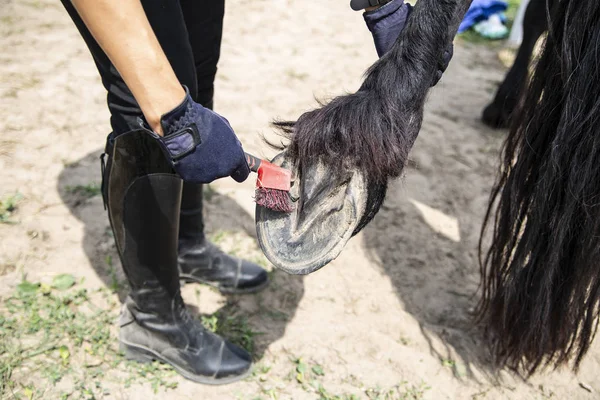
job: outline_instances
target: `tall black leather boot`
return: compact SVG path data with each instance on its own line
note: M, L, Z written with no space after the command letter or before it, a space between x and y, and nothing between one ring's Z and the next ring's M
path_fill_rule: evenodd
M264 269L253 263L227 255L205 238L203 218L203 185L184 183L181 207L179 234L179 252L178 261L181 279L187 282L205 283L217 287L222 293L252 293L263 289L268 283L268 275Z
M103 173L103 194L121 261L131 289L123 307L120 323L120 345L126 357L139 361L159 360L172 365L182 376L197 382L211 384L223 384L242 379L251 369L251 357L247 352L205 329L187 310L180 293L177 259L178 230L182 188L182 180L175 174L154 140L144 131L131 131L108 140L106 152L109 156L108 163Z

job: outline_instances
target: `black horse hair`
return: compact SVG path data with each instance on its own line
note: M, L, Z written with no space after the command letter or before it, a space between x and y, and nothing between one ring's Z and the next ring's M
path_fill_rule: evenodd
M492 340L493 353L499 364L532 374L541 368L570 365L577 371L597 331L600 300L600 2L591 0L559 0L552 11L547 6L548 34L543 49L503 147L499 176L493 188L479 246L482 281L482 296L477 311L478 316L484 323ZM491 244L487 247L485 235L491 226Z
M275 125L290 139L286 154L302 169L302 165L312 163L321 158L335 174L339 169L356 168L364 172L370 181L383 185L391 178L400 176L421 126L425 101L428 91L437 78L438 70L442 57L452 42L458 26L472 0L419 0L407 22L406 26L390 50L368 70L362 85L356 93L340 96L314 110L305 113L295 122L276 122Z

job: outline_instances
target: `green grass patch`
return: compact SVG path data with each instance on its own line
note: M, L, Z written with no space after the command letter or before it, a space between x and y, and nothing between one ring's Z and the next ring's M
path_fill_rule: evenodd
M231 305L227 305L213 314L202 316L201 321L204 326L211 331L220 335L233 343L238 345L245 349L252 354L254 351L254 338L262 333L253 330L245 316L237 315L235 306Z
M422 400L426 391L430 389L430 387L423 383L418 386L412 385L407 382L403 382L391 388L386 389L374 388L368 389L364 392L369 400Z
M66 191L72 194L80 196L86 199L92 198L101 194L101 185L98 183L92 183L85 185L67 186Z
M113 263L112 256L108 254L105 258L105 262L108 268L108 274L110 278L110 282L109 286L110 290L114 293L118 293L123 290L124 290L126 286L126 282L121 281L118 276L116 269Z
M0 199L0 223L11 224L17 223L11 217L16 209L18 204L23 197L19 192L14 194L5 196L4 198Z
M45 398L75 398L92 399L109 395L112 388L126 387L134 383L149 383L155 391L176 387L176 372L169 367L158 363L142 364L127 361L119 352L117 338L112 329L119 314L119 305L114 296L106 288L91 292L79 287L74 277L69 274L55 276L51 284L47 284L23 280L16 288L14 293L0 302L0 398L20 399ZM96 305L97 300L103 302L102 307Z
M287 380L300 386L305 392L310 393L318 400L422 400L425 394L431 388L424 383L417 386L405 381L391 387L384 388L378 387L365 388L361 382L353 382L351 386L356 386L360 392L354 393L331 393L322 382L326 375L326 371L320 364L308 361L301 357L292 356L290 360L293 364L293 368L287 376Z

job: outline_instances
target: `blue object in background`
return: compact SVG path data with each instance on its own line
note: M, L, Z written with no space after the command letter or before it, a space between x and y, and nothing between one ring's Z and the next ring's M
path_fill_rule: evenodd
M483 20L487 20L492 15L504 12L508 7L507 1L497 0L474 0L471 5L459 27L458 33L462 33L477 23Z

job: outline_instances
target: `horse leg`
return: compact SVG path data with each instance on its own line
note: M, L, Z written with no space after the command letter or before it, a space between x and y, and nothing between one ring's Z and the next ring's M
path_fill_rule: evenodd
M501 84L498 89L495 98L484 110L482 115L482 119L485 124L494 128L505 128L509 126L510 118L512 113L517 105L520 93L527 80L529 64L533 50L538 39L547 29L546 4L547 0L531 0L526 10L523 21L523 39L519 49L514 63ZM548 0L548 6L552 6L553 0Z

